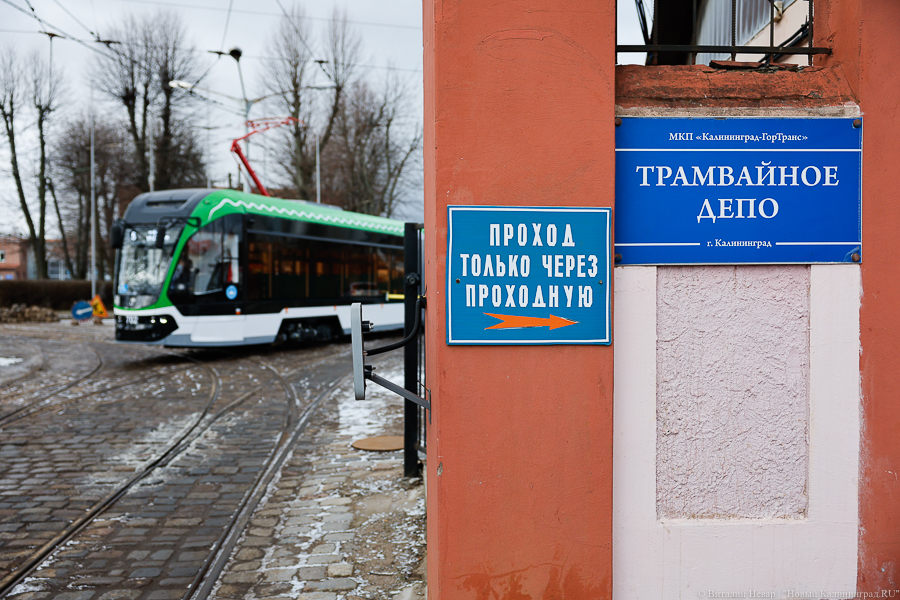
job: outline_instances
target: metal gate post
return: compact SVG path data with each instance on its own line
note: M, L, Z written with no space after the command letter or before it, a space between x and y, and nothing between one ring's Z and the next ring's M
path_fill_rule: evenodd
M409 336L416 322L416 302L419 294L421 277L419 270L420 265L418 235L419 225L415 223L405 223L404 254L405 292L404 331L405 336ZM421 473L418 456L418 429L419 409L416 404L408 400L404 400L404 477L419 477ZM418 395L418 371L419 341L418 337L404 347L404 386L406 390Z

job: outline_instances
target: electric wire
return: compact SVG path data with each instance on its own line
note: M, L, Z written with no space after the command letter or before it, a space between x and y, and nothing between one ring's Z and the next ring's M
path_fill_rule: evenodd
M120 57L126 58L122 53L111 47L111 42L99 39L89 41L77 38L55 26L47 23L49 27L58 31L66 38L81 44L107 58L113 57L90 45L92 43L102 43L112 52ZM399 67L384 65L374 65L362 63L338 63L342 66L415 73L422 73L422 69ZM256 60L274 60L278 57L262 55L255 55L245 54L241 57ZM0 0L27 15L37 18L35 15L31 15L22 8L12 4L11 0ZM39 31L16 30L0 30L0 32L43 34ZM156 48L157 46L131 41L128 45L144 48ZM218 57L196 81L195 85L206 75L217 62ZM204 51L194 48L188 48L184 51L200 54Z
M283 15L291 25L298 37L298 38L309 53L311 57L316 54L309 45L304 38L298 27L290 17L280 0L276 0L277 5L281 8ZM321 68L321 63L317 62Z
M91 0L91 9L93 17L96 26L98 22L94 0Z
M156 0L118 0L122 2L128 2L142 4L150 4L154 5L215 11L225 11L225 8L178 3L163 2ZM347 23L358 25L404 29L415 31L421 31L421 26L365 21L348 20ZM231 12L261 16L281 16L281 13L270 12L255 10L247 10L235 9ZM305 16L306 19L318 21L333 21L334 19L327 17L317 17Z
M233 109L224 103L221 102L194 92L190 90L183 90L190 95L200 99L225 111L240 117L244 117L243 113L235 109Z
M224 46L229 26L233 5L233 0L230 0L228 9L227 10L226 20L221 43L220 44L220 51L225 51L224 50ZM215 60L211 62L204 72L193 82L193 85L197 85L212 69L218 62L222 55L221 52L216 54L217 55Z
M100 37L80 20L58 0L52 0L56 4L67 14L79 25L84 29L93 37L97 39Z
M43 23L39 16L37 16L36 12L30 1L31 0L25 0L25 2L28 7L31 11L34 18L38 20L42 27L46 28Z
M61 36L80 44L103 57L108 58L112 57L103 51L92 45L93 42L89 42L71 35L64 30L40 18L32 9L31 13L19 6L15 4L10 0L0 0L1 1L26 15L35 19L46 29L49 28L60 32Z
M224 30L223 33L222 40L220 44L220 50L224 50L224 46L229 26L231 13L232 13L233 4L233 0L230 0L227 12Z

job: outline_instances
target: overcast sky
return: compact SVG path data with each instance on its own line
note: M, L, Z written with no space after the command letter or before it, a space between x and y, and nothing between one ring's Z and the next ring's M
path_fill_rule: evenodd
M35 49L47 56L50 46L49 37L37 32L50 31L68 38L53 40L54 69L63 69L68 87L66 102L57 119L85 110L90 93L89 66L96 58L95 34L104 39L111 27L129 14L143 15L167 9L183 17L190 43L197 49L202 66L211 69L201 86L233 96L241 96L236 62L228 56L219 57L207 51L226 51L238 46L243 52L241 64L249 98L263 95L260 72L268 38L282 15L278 0L188 0L181 2L170 0L0 0L0 46L14 46L21 51ZM364 42L360 71L376 82L389 71L406 79L414 99L414 119L422 120L422 0L318 0L301 4L316 32L323 31L335 7L343 8ZM229 152L230 140L243 133L243 118L214 106L208 111L211 124L220 128L212 131L209 138L212 178L221 181L236 169ZM10 232L12 222L20 232L25 232L14 199L6 141L0 137L0 232ZM619 43L641 43L633 0L618 0ZM96 94L97 110L120 110ZM408 216L421 218L421 198L416 198ZM250 117L279 116L263 114L261 108L254 108ZM260 164L254 159L255 167L264 173L272 165ZM281 0L281 4L290 11L292 0ZM206 126L204 109L198 126ZM237 105L224 98L217 99L225 104ZM620 56L620 62L631 62L628 57Z

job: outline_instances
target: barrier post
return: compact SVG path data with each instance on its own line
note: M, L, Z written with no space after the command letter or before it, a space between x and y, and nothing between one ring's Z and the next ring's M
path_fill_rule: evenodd
M416 303L419 292L421 280L418 237L419 227L418 223L406 223L404 231L404 270L405 278L404 323L404 335L409 336L416 321L415 317ZM419 477L421 473L418 455L418 429L419 407L409 400L404 400L404 477ZM418 374L418 358L419 338L404 346L404 389L419 395Z

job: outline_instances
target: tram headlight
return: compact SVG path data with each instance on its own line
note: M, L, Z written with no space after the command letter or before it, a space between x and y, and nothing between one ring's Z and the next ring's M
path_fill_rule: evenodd
M169 315L141 315L131 314L126 316L118 315L116 319L116 339L122 341L145 342L153 342L165 338L178 328L175 318Z

